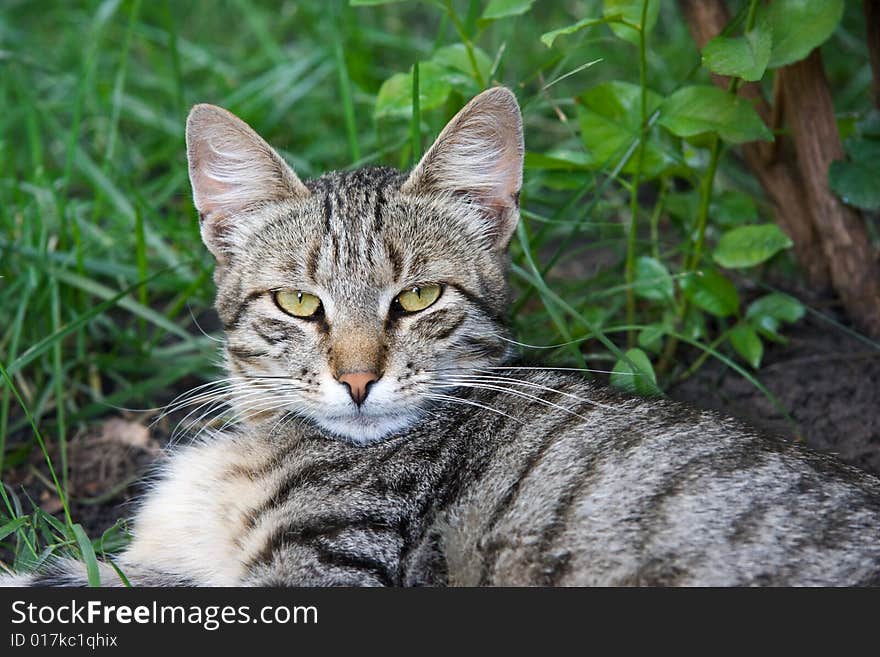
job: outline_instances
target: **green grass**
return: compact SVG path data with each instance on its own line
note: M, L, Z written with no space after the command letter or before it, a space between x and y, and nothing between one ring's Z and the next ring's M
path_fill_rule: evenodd
M654 181L623 173L628 161L644 162L643 136L657 131L641 105L648 127L606 161L589 166L579 164L587 154L580 132L576 96L605 81L626 80L666 95L686 84L709 81L697 51L672 2L665 4L656 28L634 48L602 26L562 38L550 49L540 43L540 34L601 12L600 2L538 3L528 15L483 23L481 2L402 3L376 7L351 7L341 0L190 2L120 0L44 3L11 0L0 7L0 318L0 360L5 382L0 391L0 476L24 466L32 449L54 456L51 472L67 510L67 442L76 432L118 408L154 408L184 389L215 377L216 345L192 320L209 317L213 294L210 257L200 241L186 173L183 128L188 107L197 102L217 103L238 114L284 154L301 176L309 177L330 169L369 164L409 166L468 97L492 83L514 88L523 108L528 149L522 225L514 242L515 325L519 339L534 345L568 344L542 353L548 360L589 365L627 361L626 348L664 310L633 295L634 256L647 253L668 264L699 258L670 206L681 197L698 195L708 161L707 149L689 145L678 173ZM18 566L34 564L54 550L98 551L121 544L119 528L89 546L74 517L60 522L21 503L21 491L1 487L0 540L7 540ZM869 83L856 11L829 44L828 66L843 117L859 115ZM463 43L467 62L441 104L424 103L431 83L424 66L441 47ZM382 82L420 62L409 93L410 113L374 118ZM753 197L765 218L770 214L754 180L725 151L708 194L737 189ZM669 335L723 360L759 386L758 374L737 363L730 348L712 341L730 327L722 320L702 334L671 331ZM684 362L665 376L664 384L688 370ZM719 231L710 222L705 237L714 241ZM483 52L492 66L480 68ZM559 276L567 267L580 274Z

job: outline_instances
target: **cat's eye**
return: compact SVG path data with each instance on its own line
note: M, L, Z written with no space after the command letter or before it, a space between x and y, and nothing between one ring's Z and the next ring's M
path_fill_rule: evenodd
M278 290L274 292L274 299L279 308L285 312L296 317L305 318L310 318L316 315L321 308L321 301L317 296L298 290Z
M438 284L424 284L407 289L400 293L394 300L391 307L399 312L413 313L426 309L435 303L440 297L442 290L442 286Z

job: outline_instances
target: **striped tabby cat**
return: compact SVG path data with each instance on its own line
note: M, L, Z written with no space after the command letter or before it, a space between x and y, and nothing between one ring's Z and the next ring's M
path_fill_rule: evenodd
M453 119L411 174L384 167L332 173L304 183L248 125L214 105L196 105L187 122L189 169L204 242L216 258L217 308L224 325L229 377L189 397L195 405L228 398L240 418L236 428L208 434L174 453L134 519L134 540L118 563L134 584L172 585L863 585L880 583L880 481L834 460L761 435L739 422L663 400L631 398L589 383L579 375L515 362L505 321L509 300L506 248L517 224L523 153L521 118L514 96L502 87L478 95ZM83 584L83 567L67 561L23 581L39 584ZM120 583L110 565L102 567L104 584Z

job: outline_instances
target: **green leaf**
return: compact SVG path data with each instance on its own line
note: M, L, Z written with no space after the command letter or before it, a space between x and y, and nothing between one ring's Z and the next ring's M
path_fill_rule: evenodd
M372 6L386 4L399 3L407 0L350 0L349 2L350 6Z
M96 556L91 542L80 524L73 524L72 529L86 566L88 581L90 587L101 587L100 572Z
M877 165L880 160L880 140L872 138L848 140L847 149L849 160L832 162L828 173L829 183L833 191L847 204L871 211L880 209L880 170Z
M627 22L640 25L642 12L643 0L603 0L603 16L608 17L619 15ZM616 22L610 22L609 25L614 33L620 38L636 44L639 40L639 31L633 28ZM646 23L643 27L644 32L650 32L657 22L660 6L660 0L648 0Z
M775 224L765 224L737 227L727 232L721 237L712 257L720 265L726 268L746 268L765 262L779 252L794 245L789 237Z
M753 221L758 218L757 206L753 197L744 193L732 190L725 190L716 196L711 205L710 216L723 227L741 224Z
M648 256L642 256L637 259L633 287L635 294L643 298L660 301L672 300L674 292L673 280L667 269L660 261Z
M649 358L642 349L634 348L625 352L625 356L638 369L633 369L632 365L622 358L617 361L610 376L611 385L631 393L641 395L654 395L660 392L656 382L656 376Z
M482 18L490 20L495 19L522 14L530 10L535 0L491 0L483 13Z
M586 28L597 25L619 21L622 17L619 13L612 15L607 15L601 18L585 18L573 24L547 32L541 35L540 39L547 47L551 47L555 41L559 36L568 35Z
M688 338L694 340L699 340L707 336L707 331L705 315L699 308L693 307L689 307L685 316L682 328L682 334Z
M700 199L699 190L695 189L685 192L670 192L667 196L664 205L664 209L675 219L688 226L692 224L695 217L699 211Z
M863 162L845 161L834 161L829 168L829 183L832 189L841 199L845 203L863 209L871 211L880 209L880 184L878 184L878 172L876 164L870 165Z
M756 81L762 78L770 58L772 43L772 36L765 22L758 22L753 29L741 37L733 38L718 36L707 43L703 50L703 64L712 72L721 75L738 77L748 81Z
M805 313L805 308L798 300L788 295L777 293L771 293L752 302L747 309L746 318L761 334L771 339L779 340L778 328L781 322L793 323L801 319Z
M760 338L752 327L748 324L744 323L739 323L730 332L729 337L731 344L739 355L749 364L756 369L759 367L763 356L763 344Z
M578 113L582 140L597 166L613 164L613 158L620 158L640 133L640 114L641 92L640 86L621 81L610 81L590 89L579 97ZM657 176L676 162L668 153L665 147L656 134L650 134L646 140L643 167L643 174L645 179ZM648 115L661 104L661 96L649 90L647 96ZM635 158L631 158L622 171L631 174L637 165Z
M17 531L21 527L28 523L28 517L24 516L13 519L0 527L0 540L4 539L8 536Z
M842 18L844 9L844 0L776 0L760 8L757 21L768 24L774 41L768 66L773 69L801 60L831 36Z
M93 542L93 545L104 554L118 551L129 544L131 541L131 536L128 532L124 521L120 519L115 524L104 531L101 537L98 541Z
M713 315L720 317L725 317L735 314L739 307L739 297L736 289L732 282L721 274L713 270L710 270L686 276L682 279L681 284L686 298L697 307Z
M662 346L662 339L668 329L667 325L660 323L654 323L648 325L639 332L638 337L638 345L645 349L659 353Z
M801 319L805 313L805 309L801 302L794 298L788 295L779 293L771 293L752 302L749 306L746 313L747 318L757 317L762 315L771 316L785 322L792 323Z
M404 73L398 73L393 75L382 84L377 95L374 113L375 118L397 117L408 118L412 116L412 72ZM445 77L446 69L438 64L431 61L420 63L419 72L419 97L420 107L422 111L438 107L444 103L452 91L452 87Z
M754 108L746 99L735 96L715 86L686 86L675 92L662 103L659 123L678 137L691 137L705 133L714 132L727 142L737 144L758 140L773 141L773 135L758 115Z
M465 44L457 43L439 48L430 60L441 66L472 76L474 72ZM478 69L484 80L488 79L493 63L490 57L480 47L474 47L473 50ZM423 71L423 64L420 68L420 84Z
M543 153L532 151L526 151L524 158L524 168L535 170L548 170L581 171L589 168L594 161L589 155L581 151L569 151L558 149L554 149Z

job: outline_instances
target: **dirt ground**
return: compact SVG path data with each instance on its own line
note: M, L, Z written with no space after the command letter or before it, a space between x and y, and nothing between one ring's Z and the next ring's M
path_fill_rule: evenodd
M798 426L793 427L765 396L750 383L717 361L709 362L692 377L669 391L670 396L700 407L713 409L748 420L751 424L768 432L804 442L813 449L834 454L844 461L880 475L880 351L824 321L808 316L786 332L790 344L769 346L757 377L788 411Z

